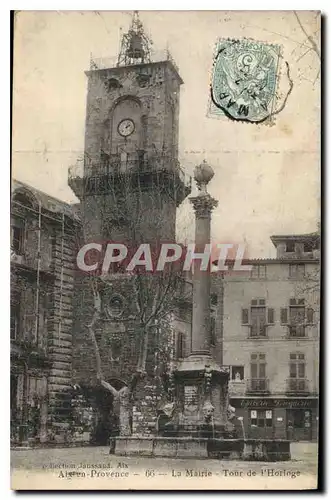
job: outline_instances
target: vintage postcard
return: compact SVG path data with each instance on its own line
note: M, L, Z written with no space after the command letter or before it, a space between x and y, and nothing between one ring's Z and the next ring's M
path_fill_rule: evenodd
M10 332L11 488L17 490L309 490L318 488L320 277L320 118L321 12L311 11L19 11L14 13L12 167L11 200L11 313Z

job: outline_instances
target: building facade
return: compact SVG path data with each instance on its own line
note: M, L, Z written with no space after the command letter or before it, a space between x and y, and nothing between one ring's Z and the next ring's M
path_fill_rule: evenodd
M271 238L276 248L277 255L275 259L255 260L249 262L252 266L251 273L226 273L221 281L222 295L219 306L223 310L217 321L222 323L223 363L231 366L229 389L231 405L236 409L236 414L242 421L246 437L255 437L280 438L294 440L316 440L318 425L319 355L319 236L315 234L307 235L274 236Z
M14 180L12 184L11 215L11 322L10 327L11 361L10 395L11 415L11 440L14 445L30 442L47 442L56 431L58 418L63 408L57 396L71 386L72 369L71 364L71 341L73 278L75 257L75 237L77 218L72 208L68 205L20 182Z

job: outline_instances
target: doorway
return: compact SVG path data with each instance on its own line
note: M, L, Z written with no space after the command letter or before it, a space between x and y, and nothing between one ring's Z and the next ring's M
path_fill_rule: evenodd
M105 446L109 444L109 438L118 434L118 424L116 416L113 411L113 396L109 392L102 388L98 388L93 391L94 406L96 410L96 418L94 428L91 437L91 442L96 445L101 446Z
M312 437L312 413L310 409L290 409L286 411L287 417L287 439L294 441L311 441Z

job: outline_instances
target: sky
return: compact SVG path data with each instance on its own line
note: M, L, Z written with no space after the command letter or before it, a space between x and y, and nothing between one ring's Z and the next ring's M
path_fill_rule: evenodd
M275 252L269 235L311 232L316 229L320 210L320 97L319 56L320 20L317 12L299 11L299 18L291 11L207 11L142 11L139 15L156 51L169 48L184 81L181 88L179 150L181 164L188 175L192 175L195 166L205 159L215 171L215 176L208 187L209 191L219 202L212 219L212 238L215 243L246 243L250 257L274 257ZM84 71L88 69L91 53L96 57L117 57L121 32L127 30L131 21L131 12L53 11L22 12L16 13L14 39L13 124L12 176L68 203L77 201L67 184L67 169L83 151L87 81ZM288 62L293 88L284 108L271 124L247 124L209 115L209 86L211 78L215 45L219 37L240 39L249 38L260 42L275 43L281 46L282 60ZM180 239L192 239L194 223L192 207L187 199L178 213L178 231ZM313 49L308 36L316 43Z

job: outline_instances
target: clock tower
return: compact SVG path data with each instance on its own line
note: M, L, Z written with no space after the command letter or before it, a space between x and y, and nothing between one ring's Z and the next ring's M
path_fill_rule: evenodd
M86 72L88 79L84 159L83 170L79 176L72 170L69 183L81 201L88 238L132 239L132 225L136 235L145 240L175 240L175 230L176 208L190 192L190 187L186 182L178 161L179 88L183 83L177 68L168 51L151 54L151 43L145 34L137 13L135 11L130 29L122 38L120 51L117 61L91 58L90 70Z
M106 241L136 243L156 243L175 240L176 220L176 209L191 191L190 179L186 181L178 160L178 132L180 87L183 83L178 70L168 51L152 54L150 41L145 34L136 11L128 32L122 36L120 52L116 60L91 58L90 68L86 73L88 80L84 157L69 170L69 184L79 199L84 243ZM94 392L97 386L95 344L99 346L103 376L105 380L118 390L129 381L140 362L142 349L147 345L147 377L136 389L138 404L132 416L132 429L144 431L139 427L154 425L156 416L155 402L160 398L160 387L155 385L155 370L157 366L157 351L161 353L162 334L155 324L146 338L135 304L139 298L125 277L111 276L101 294L101 312L94 323L95 342L91 340L89 325L96 308L90 279L77 273L75 286L76 302L74 310L73 348L73 382ZM153 283L148 292L152 299L157 296ZM107 402L101 401L100 414L105 414Z

